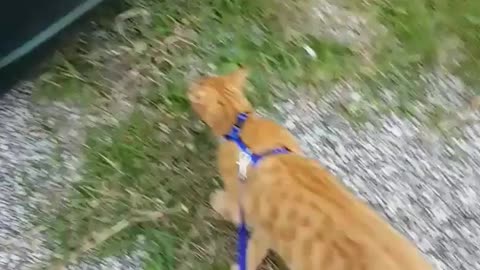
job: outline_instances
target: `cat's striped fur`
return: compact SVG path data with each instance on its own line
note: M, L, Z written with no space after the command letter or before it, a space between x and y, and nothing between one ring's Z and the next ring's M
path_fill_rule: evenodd
M394 229L369 207L351 194L337 179L316 162L302 156L300 148L293 137L286 129L271 121L252 115L245 123L241 133L242 140L255 152L261 152L279 147L286 147L293 153L267 157L254 169L250 168L241 201L245 207L247 223L252 229L248 252L248 270L257 269L269 249L275 250L292 270L427 270L432 269L430 265L410 242ZM241 112L252 112L252 107L243 94L247 73L243 68L228 75L205 77L193 83L188 93L193 109L218 137L225 134L235 122L236 115ZM214 191L211 198L212 207L232 222L238 223L239 182L237 178L237 162L239 151L233 142L224 142L219 145L218 154L218 166L226 189Z

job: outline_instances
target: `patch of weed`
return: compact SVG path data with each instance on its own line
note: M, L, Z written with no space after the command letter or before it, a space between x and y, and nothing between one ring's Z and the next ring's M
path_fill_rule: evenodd
M172 269L184 263L211 265L224 262L229 256L225 247L230 241L218 239L230 233L229 228L212 218L206 202L210 191L217 186L215 170L211 163L214 147L211 140L204 130L194 128L185 116L176 116L157 110L146 113L136 109L130 118L116 127L106 127L93 129L86 144L86 162L82 181L76 184L68 202L48 224L53 238L60 241L57 252L63 258L76 257L88 241L95 242L100 235L107 234L121 221L129 222L128 226L97 245L92 242L92 248L99 256L119 255L135 247L140 236L146 241L141 245L150 256L145 262L146 269Z
M236 0L222 1L174 1L147 0L131 2L132 10L116 21L113 27L117 31L116 35L109 37L107 43L115 43L132 49L135 60L130 60L147 67L147 73L152 71L157 74L150 74L153 79L159 81L171 76L184 75L196 68L203 71L221 73L238 64L250 67L258 77L252 81L255 85L261 76L265 82L260 82L261 86L273 80L280 80L297 84L316 84L329 82L348 75L353 69L356 57L350 49L330 41L323 41L312 37L300 36L295 39L287 39L278 26L278 19L270 13L268 5L274 3L270 1ZM90 75L82 75L94 71L92 75L97 76L103 62L93 59L91 54L86 54L82 57L75 53L65 55L65 61L59 63L60 68L47 73L44 87L40 86L47 96L62 95L62 86L71 82L63 80L73 75L66 65L71 62L80 75L80 83L85 83L83 76L87 78L88 83L99 83L106 78L93 78L89 80ZM270 91L261 88L262 93L254 98L257 104L266 105L271 103ZM305 50L306 45L315 52L316 56L309 55ZM85 62L94 65L85 67ZM85 45L79 44L79 51ZM152 70L154 64L157 70ZM64 72L65 66L69 72ZM71 86L76 89L81 86ZM192 63L194 57L197 62Z
M34 92L34 98L38 100L44 99L60 101L74 101L78 104L89 104L95 97L94 85L87 83L85 74L81 74L78 70L76 66L72 65L69 61L64 58L62 54L57 54L56 61L60 63L55 66L54 70L48 71L41 75L35 86L41 89L41 93L38 91Z
M386 59L392 63L403 67L407 67L415 65L428 65L435 61L438 49L438 43L436 34L438 33L438 21L432 9L427 6L427 1L409 1L403 0L385 1L381 0L375 2L378 6L378 20L386 26L394 37L389 44L387 42L381 52L379 57ZM386 53L389 57L384 57Z
M378 69L387 74L392 66L408 71L431 68L440 65L454 72L474 85L478 86L478 74L480 70L478 59L480 55L480 2L472 0L457 2L445 0L421 0L417 1L399 0L373 0L364 2L364 11L376 14L377 21L385 26L388 30L387 35L379 41L376 60Z
M365 14L369 14L374 23L383 25L387 31L377 36L371 44L370 52L374 63L372 72L358 73L358 78L361 85L361 94L368 106L376 106L375 111L384 113L393 112L406 117L415 116L419 113L415 105L425 102L427 88L421 76L439 69L446 70L460 77L471 86L473 90L478 92L480 84L479 78L480 68L478 60L480 56L480 23L480 2L472 0L457 2L445 0L422 0L418 1L398 0L383 0L351 1L341 1L350 9L360 11ZM369 109L359 108L356 113L362 117L348 118L364 121ZM437 113L427 114L431 125L438 121ZM391 101L385 102L385 95L390 95Z

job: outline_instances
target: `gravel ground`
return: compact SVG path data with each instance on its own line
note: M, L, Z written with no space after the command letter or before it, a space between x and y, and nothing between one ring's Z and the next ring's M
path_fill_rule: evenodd
M47 169L38 165L49 163L55 146L48 138L48 134L44 132L38 132L38 127L34 122L37 116L32 109L29 100L29 89L22 88L4 96L0 103L0 228L0 269L25 269L23 265L35 265L43 261L51 253L43 247L41 241L35 241L38 234L27 236L34 227L31 221L33 217L30 206L36 202L32 201L29 192L27 192L29 183L43 185L50 180Z
M387 217L393 224L416 243L438 269L480 269L480 211L480 176L476 169L480 167L480 122L462 128L462 135L448 140L415 121L402 119L394 115L383 117L374 124L368 123L361 127L354 127L331 108L343 96L336 90L317 104L302 96L277 105L280 114L277 118L296 134L309 154L327 166L353 190ZM31 103L29 86L12 91L0 101L0 269L36 269L44 265L52 253L48 249L40 228L36 228L33 224L35 209L49 204L47 198L65 191L68 182L76 177L76 169L81 162L67 151L63 151L62 165L55 165L55 150L61 142L50 134L40 124L44 119L41 107ZM434 100L460 106L464 90L457 80L443 78L442 82L432 83L431 95ZM138 258L124 257L84 263L71 269L140 269ZM56 103L54 110L69 122L78 121L78 113ZM78 132L65 132L63 140L68 141L68 136L78 136ZM471 117L480 120L479 115L472 113ZM452 92L451 89L462 89L461 93Z
M45 267L53 254L48 248L46 237L42 233L42 228L34 225L35 215L40 209L42 213L48 213L51 203L62 199L64 194L68 191L69 184L79 178L78 169L81 164L81 158L75 146L82 143L82 134L81 129L84 120L80 116L79 112L60 103L50 104L44 107L31 101L32 86L25 85L11 91L0 100L0 269L11 270L23 270L38 269ZM109 269L123 270L140 268L139 254L118 258L109 258L103 261L91 260L70 268L85 270ZM58 123L63 123L56 131L55 137L48 130L55 127Z
M438 270L457 269L473 270L480 268L480 181L480 115L472 111L469 116L476 124L465 125L458 131L461 135L450 138L444 137L414 120L406 120L393 115L382 117L376 121L356 128L334 111L335 104L344 96L343 89L316 103L310 101L311 97L299 97L293 101L282 103L277 106L284 123L300 140L309 155L318 160L336 174L344 183L381 213L398 229L416 243ZM460 109L467 92L459 80L451 76L437 77L438 81L432 81L430 75L430 97L436 103L447 103Z

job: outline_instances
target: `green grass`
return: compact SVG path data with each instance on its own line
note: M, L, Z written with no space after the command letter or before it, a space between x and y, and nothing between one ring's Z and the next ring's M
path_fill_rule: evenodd
M361 78L359 90L364 103L348 107L346 112L358 121L371 120L364 108L373 104L383 112L393 111L403 115L414 116L414 102L426 100L424 88L418 77L419 73L440 65L459 75L474 86L478 83L480 4L473 0L457 3L445 0L371 0L361 2L343 1L346 7L369 14L389 30L372 42L373 72L363 73L360 55L354 50L330 40L320 40L308 35L285 35L285 18L301 19L301 13L310 8L311 1L297 1L295 6L279 5L279 0L145 0L129 2L129 9L112 22L103 22L93 34L80 36L76 43L58 53L51 68L37 80L37 100L60 101L82 108L94 115L114 114L119 123L100 124L89 129L84 148L82 179L74 185L67 200L58 206L57 214L41 221L46 225L59 262L64 265L90 254L97 256L121 255L138 248L144 249L148 255L144 262L144 269L227 269L234 251L232 226L215 218L207 203L210 192L220 185L214 162L214 143L208 132L191 115L185 93L189 81L200 73L225 73L241 65L249 66L251 73L248 96L255 105L267 108L277 99L278 89L272 90L272 86L282 82L299 86L312 85L321 90L341 79ZM397 106L385 105L381 99L384 88L392 89ZM119 95L132 105L132 111L119 118ZM312 59L304 49L304 45L311 47L318 57ZM459 66L448 59L459 51ZM437 107L431 109L433 118L444 113Z
M401 67L407 69L416 69L420 67L426 69L441 65L477 86L479 81L477 75L480 70L479 58L480 54L480 1L464 1L458 2L446 0L422 0L418 1L398 0L373 0L367 2L375 8L367 7L375 13L378 21L388 28L389 33L377 54L378 58L379 68L385 71L387 65Z
M204 131L192 126L185 116L171 116L153 111L147 113L136 110L129 119L114 127L101 127L91 130L86 146L86 159L84 179L75 185L66 208L50 222L52 237L61 241L58 252L64 258L69 258L72 252L77 254L81 245L95 233L108 234L110 228L121 221L131 222L133 225L114 235L97 249L97 255L103 256L120 254L133 248L139 235L145 236L145 242L142 246L152 256L150 260L145 261L146 269L174 269L187 258L204 264L221 263L227 257L225 245L229 242L221 239L228 231L225 225L211 217L205 202L211 189L218 185L214 169L211 164L213 145L208 135ZM212 244L210 252L200 248L202 244ZM151 106L145 106L142 110L147 111Z
M270 89L272 83L281 82L322 85L336 81L352 71L356 57L350 49L330 41L322 41L309 36L303 36L292 39L284 37L277 15L263 12L274 2L245 0L217 1L133 1L130 9L123 13L111 24L104 24L91 35L82 35L75 44L57 54L54 66L38 79L36 99L43 101L60 101L84 108L90 114L101 115L104 110L117 116L118 97L125 97L134 109L117 123L103 124L89 129L84 148L85 163L82 170L82 180L74 185L66 202L58 205L58 214L41 222L46 224L56 254L54 264L58 266L67 265L89 254L101 257L124 254L138 248L146 251L148 255L144 262L144 269L228 269L234 251L232 226L215 218L207 203L210 192L221 184L216 174L213 152L215 147L207 130L193 120L185 94L191 74L209 72L226 73L243 64L251 69L250 81L255 90L247 92L254 105L268 108L276 96ZM317 57L312 59L303 48L306 44L316 51ZM143 238L145 242L139 245L139 238Z
M365 103L373 106L380 112L393 112L406 117L415 117L414 108L417 102L426 103L426 87L425 82L421 80L420 76L436 70L442 70L458 76L478 95L480 89L480 82L478 75L480 71L480 23L480 2L471 0L457 2L446 0L421 0L417 1L399 0L371 0L356 2L345 0L343 5L368 15L373 24L381 24L387 29L386 33L378 36L372 43L371 52L374 64L373 68L357 74L360 81L360 90ZM370 117L366 117L370 110L353 107L352 112L347 112L348 118L358 121L375 120ZM385 103L381 97L387 88L393 93L394 105ZM435 125L438 120L438 114L433 113L429 125ZM430 111L438 111L434 104L425 104L432 107Z
M354 2L346 0L345 5L373 16L369 16L387 28L388 33L375 44L378 64L392 64L407 67L412 67L419 65L426 67L436 64L446 64L440 56L446 49L455 49L467 56L473 56L478 54L478 43L480 37L478 33L480 13L480 4L475 1L463 1L458 3L447 0L422 0L418 1L396 0L370 0L359 2ZM474 59L461 58L466 62Z

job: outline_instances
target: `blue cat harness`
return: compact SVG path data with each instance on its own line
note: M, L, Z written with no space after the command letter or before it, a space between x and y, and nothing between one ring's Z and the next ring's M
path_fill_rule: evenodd
M291 152L287 148L283 147L273 149L260 154L253 153L243 141L240 137L240 132L245 122L248 118L248 113L239 113L236 122L228 134L224 135L224 139L235 143L240 150L238 162L237 161L238 167L240 184L244 184L247 177L247 169L250 164L254 169L264 157L280 154L286 154ZM243 206L240 200L239 204L240 214L240 224L237 230L237 263L240 270L247 270L246 264L247 256L247 249L249 234L245 220L245 215ZM240 198L242 197L240 193Z

